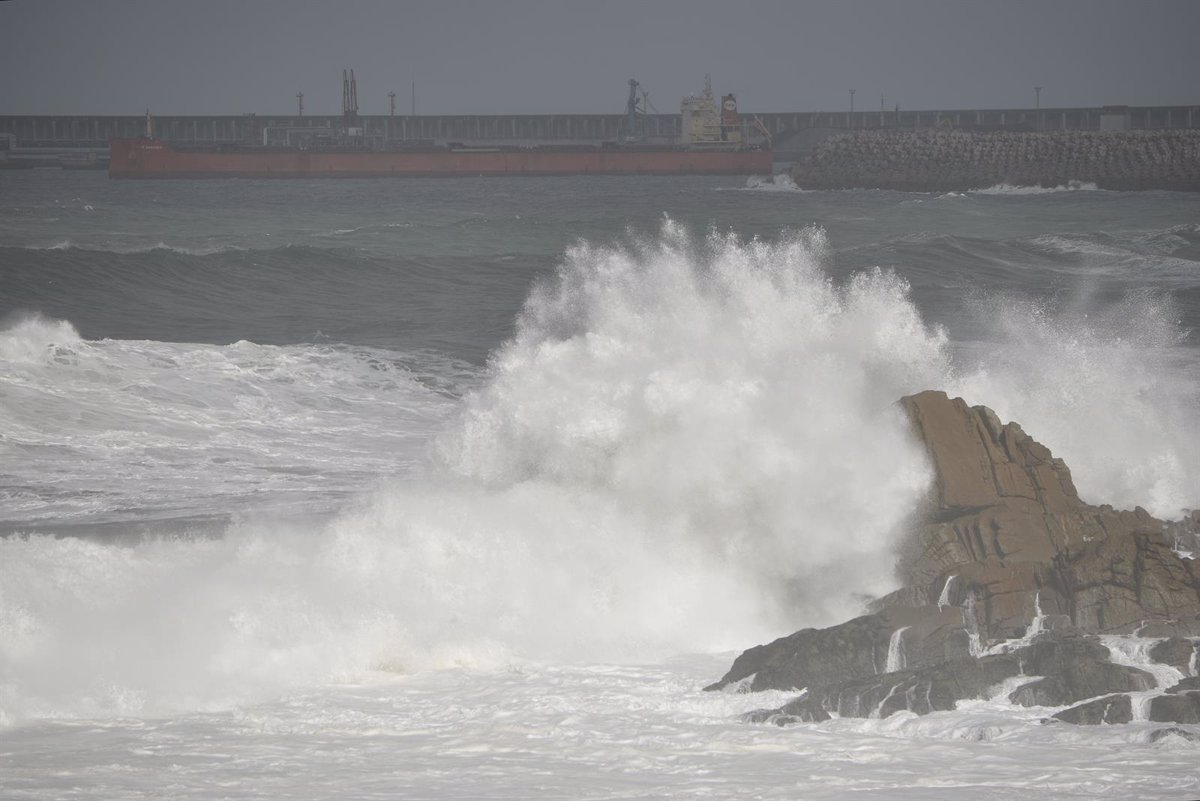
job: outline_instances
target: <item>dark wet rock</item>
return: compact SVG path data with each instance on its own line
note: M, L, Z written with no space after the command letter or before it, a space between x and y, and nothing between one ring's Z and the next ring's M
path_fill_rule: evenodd
M903 629L898 637L899 656L904 667L930 664L969 654L969 637L962 626L962 613L956 609L893 607L882 612L865 615L826 629L804 629L768 644L751 648L738 657L724 677L704 689L718 691L740 682L748 691L775 690L797 690L839 681L875 676L886 672L893 633Z
M952 708L957 700L986 697L1011 679L1009 701L1026 705L1064 706L1095 698L1155 689L1150 673L1116 664L1095 633L1170 637L1151 649L1152 658L1186 672L1196 646L1185 637L1200 635L1200 568L1176 552L1181 533L1139 509L1124 511L1085 503L1077 494L1068 467L1015 423L1003 424L992 411L937 392L924 392L900 401L931 460L935 477L923 516L899 555L898 570L904 586L870 604L866 615L827 629L806 629L744 652L712 690L736 685L751 690L808 690L784 708L760 711L755 718L779 723L822 720L831 716L885 716L903 709L921 713ZM1176 700L1170 714L1181 714L1185 701ZM1119 715L1115 707L1099 717Z
M953 709L958 700L988 698L1001 690L1005 681L1022 677L1029 678L1007 696L1011 702L1023 705L1061 706L1099 695L1153 689L1154 677L1135 668L1110 663L1108 650L1094 638L1073 634L1047 633L1039 635L1033 643L1004 653L946 660L917 668L846 680L831 674L810 682L807 691L781 708L752 713L747 720L819 722L836 715L842 717L886 717L903 709L920 714Z
M1190 690L1191 691L1168 693L1150 699L1149 714L1149 719L1156 722L1169 722L1185 724L1195 724L1200 723L1200 691Z
M1171 637L1154 645L1149 652L1150 658L1155 662L1175 667L1186 674L1197 652L1197 643L1183 637Z
M1113 664L1108 649L1093 638L1074 636L1057 637L1053 635L1042 635L1031 645L1015 652L1022 660L1022 674L1043 677L1024 685L1009 695L1009 701L1024 706L1060 706L1106 694L1150 690L1156 686L1153 675L1135 668Z
M1200 733L1198 733L1175 727L1170 727L1156 730L1150 733L1148 740L1151 743L1155 743L1170 737L1177 737L1190 742L1200 741Z
M1096 698L1057 713L1052 718L1077 725L1119 724L1131 722L1133 718L1131 698L1127 695L1119 694Z
M1167 692L1184 692L1196 690L1200 690L1200 676L1192 676L1183 679L1173 686L1167 689Z
M904 670L869 678L812 688L802 696L779 709L778 713L806 722L826 720L834 714L843 717L886 717L903 709L922 714L953 709L958 699L985 697L989 690L1009 678L1019 674L1020 664L1017 655L999 655L978 659L970 658L947 661L917 670Z
M737 658L724 678L704 689L717 690L739 681L750 679L749 690L754 691L769 689L798 690L820 683L826 683L833 677L852 679L880 673L885 665L892 628L883 616L878 614L859 617L842 624L825 629L804 629L768 644L749 649Z

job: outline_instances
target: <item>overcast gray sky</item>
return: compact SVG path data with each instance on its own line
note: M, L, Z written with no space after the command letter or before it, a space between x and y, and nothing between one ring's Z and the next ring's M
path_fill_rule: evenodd
M717 92L736 91L744 111L843 110L854 87L856 108L900 105L910 109L1033 106L1035 85L1043 86L1042 106L1200 104L1200 0L640 0L453 0L394 2L371 0L9 0L0 3L0 114L134 114L149 108L160 114L293 113L297 91L305 92L306 113L340 113L341 69L356 68L361 113L387 113L387 91L397 92L397 113L408 113L411 81L417 84L417 113L620 112L629 77L640 79L657 109L674 114L681 95L701 89L707 71Z

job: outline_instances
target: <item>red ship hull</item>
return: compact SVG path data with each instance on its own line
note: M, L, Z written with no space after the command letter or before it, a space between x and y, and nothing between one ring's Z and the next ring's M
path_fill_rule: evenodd
M287 177L466 176L535 176L591 174L615 175L632 174L771 174L773 154L765 150L714 150L597 148L593 149L435 149L406 151L232 150L177 149L158 139L112 139L109 175L113 178Z

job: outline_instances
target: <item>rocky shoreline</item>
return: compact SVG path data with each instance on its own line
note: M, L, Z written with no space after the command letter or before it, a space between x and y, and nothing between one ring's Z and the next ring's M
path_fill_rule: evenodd
M960 700L1001 699L1024 707L1046 707L1046 722L1089 724L1141 721L1200 724L1200 565L1190 557L1200 541L1200 512L1176 524L1157 520L1143 510L1124 511L1085 503L1078 497L1068 467L1014 423L1002 424L991 410L938 392L924 392L900 401L929 456L937 477L919 525L902 548L897 568L904 586L871 604L866 615L826 629L805 629L743 653L709 691L797 691L797 697L782 707L751 712L747 720L783 725L842 717L885 717L904 710L918 715L953 709ZM1200 731L1181 730L1186 737L1200 739Z
M1054 187L1093 183L1099 189L1200 191L1200 131L1070 132L1027 133L926 130L922 131L864 131L834 136L819 144L807 158L793 166L791 177L803 189L883 189L924 192L966 191L1001 185Z

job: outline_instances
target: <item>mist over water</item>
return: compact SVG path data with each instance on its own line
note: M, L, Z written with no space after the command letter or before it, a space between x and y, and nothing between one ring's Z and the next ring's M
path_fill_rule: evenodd
M1200 453L1195 445L1200 426L1200 373L1192 332L1180 326L1176 305L1163 293L1148 291L1129 294L1115 305L1094 313L1077 307L1053 308L1012 298L977 302L976 307L990 306L989 325L994 332L984 353L966 363L951 391L991 406L1005 420L1015 420L1067 462L1082 497L1091 503L1108 503L1122 509L1139 506L1164 519L1178 519L1186 510L1200 507Z

